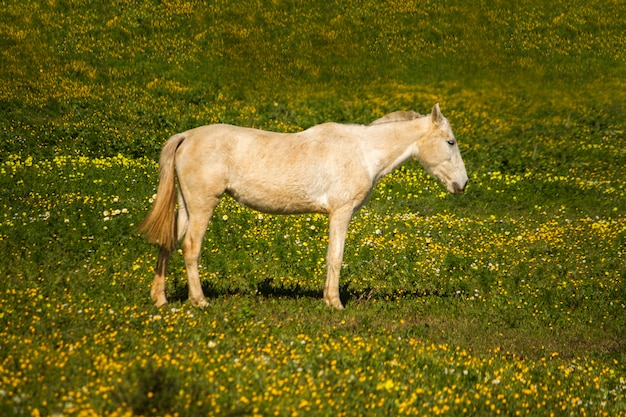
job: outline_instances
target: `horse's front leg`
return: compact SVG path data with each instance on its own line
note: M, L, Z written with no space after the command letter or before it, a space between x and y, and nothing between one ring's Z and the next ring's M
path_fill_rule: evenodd
M339 292L339 280L342 263L344 248L348 227L353 211L350 209L330 213L329 218L329 243L327 255L327 278L324 289L324 300L327 305L334 307L340 310L344 308L341 302Z

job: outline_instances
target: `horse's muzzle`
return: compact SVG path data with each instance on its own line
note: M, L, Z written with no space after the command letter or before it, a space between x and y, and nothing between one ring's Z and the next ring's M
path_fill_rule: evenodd
M466 180L464 184L460 185L459 183L455 182L452 183L453 193L454 194L463 194L468 184L469 180Z

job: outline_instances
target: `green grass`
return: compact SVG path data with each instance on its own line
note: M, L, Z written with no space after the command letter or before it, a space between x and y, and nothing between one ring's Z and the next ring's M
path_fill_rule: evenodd
M3 2L0 14L0 254L0 295L0 414L7 415L532 415L626 415L626 208L625 185L626 7L620 2L436 2L314 1L251 1L199 2ZM260 216L224 197L207 232L200 275L210 306L200 311L188 305L184 263L175 255L168 271L168 307L156 310L148 297L157 251L132 232L149 208L157 184L158 152L168 136L198 125L222 122L292 133L325 121L365 123L396 109L427 111L438 101L457 135L471 182L464 196L450 196L413 161L380 182L366 206L352 219L340 285L346 311L332 311L322 303L327 220L322 216Z

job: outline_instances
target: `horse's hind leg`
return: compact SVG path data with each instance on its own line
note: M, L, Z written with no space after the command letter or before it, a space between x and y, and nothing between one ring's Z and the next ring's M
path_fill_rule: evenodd
M159 250L156 272L153 281L151 291L151 297L157 307L161 307L167 304L167 300L165 294L165 277L167 268L171 254L170 250L162 246L161 246Z
M189 219L185 236L182 243L182 248L188 276L189 294L189 301L196 306L203 307L208 304L204 295L199 277L198 266L198 261L200 256L202 243L209 221L218 202L218 198L213 197L203 202L203 204L195 204L193 208L188 207Z
M159 250L155 276L153 280L151 291L151 297L157 307L162 307L168 303L165 293L165 280L167 268L172 251L165 247L161 246ZM188 217L184 201L179 193L178 202L179 207L178 209L176 219L176 228L177 240L178 242L185 233L187 227Z

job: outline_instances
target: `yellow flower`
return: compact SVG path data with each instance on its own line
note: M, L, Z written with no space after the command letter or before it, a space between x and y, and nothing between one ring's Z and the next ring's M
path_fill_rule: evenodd
M393 390L395 385L394 386L394 381L391 379L387 379L387 380L378 384L377 385L377 390L384 390L382 389L389 391Z

